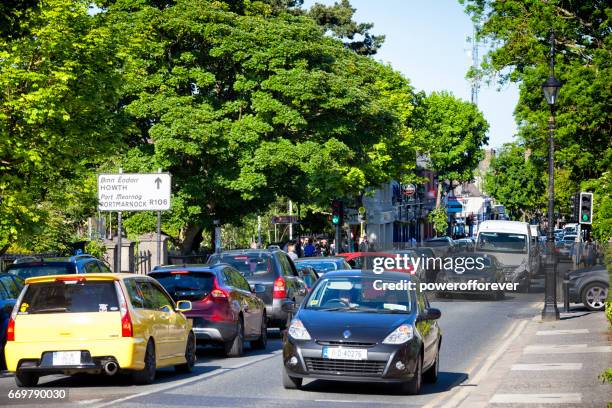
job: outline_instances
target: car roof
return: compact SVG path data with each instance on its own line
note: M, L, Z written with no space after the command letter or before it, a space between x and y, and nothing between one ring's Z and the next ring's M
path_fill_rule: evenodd
M518 233L522 233L526 234L528 230L530 232L529 224L525 222L505 220L484 220L478 227L478 232L501 232Z
M119 273L89 273L87 274L73 274L51 275L27 278L25 282L27 284L48 282L52 282L58 279L75 280L110 280L117 281L132 277L146 277L146 275L139 274Z
M344 260L344 258L339 256L328 257L322 256L318 256L320 257L304 257L300 258L293 262L310 261L329 261L331 262L336 261L340 261Z
M231 267L231 265L224 263L216 263L211 265L205 264L179 265L165 265L161 267L158 267L150 271L149 274L158 273L169 272L178 270L182 270L192 272L215 272L215 270L221 267Z
M369 276L373 276L383 278L408 279L408 280L417 278L413 275L403 272L384 271L383 273L377 274L370 270L354 269L348 270L338 270L326 272L323 276L324 278L339 277L352 277Z

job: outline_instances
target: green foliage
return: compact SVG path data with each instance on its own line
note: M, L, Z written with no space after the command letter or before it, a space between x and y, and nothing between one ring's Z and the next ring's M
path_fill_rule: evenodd
M106 254L106 246L105 246L103 241L96 240L92 240L87 243L85 247L85 253L90 254L99 259L104 259L104 258Z
M593 236L601 242L608 242L612 237L612 172L606 171L599 179L586 181L582 185L581 191L589 191L593 192L593 217L592 232Z
M440 207L432 210L428 215L428 220L432 223L437 236L440 235L445 235L448 228L448 216L444 207Z
M114 115L119 74L117 70L114 43L110 31L98 24L98 19L87 14L88 1L51 0L43 2L4 2L0 9L0 144L0 196L2 200L0 211L0 248L35 233L46 221L61 230L61 219L46 202L60 180L68 180L101 155L109 153L118 140L114 132ZM30 247L45 247L46 244L31 242ZM62 241L68 237L58 231L52 235L62 235Z
M610 62L610 47L612 40L609 21L612 11L608 2L598 0L586 1L551 0L546 2L538 0L510 0L504 1L482 0L459 0L466 5L466 10L480 25L478 37L492 46L485 57L480 70L473 71L470 75L482 75L491 80L496 79L502 84L508 81L519 82L520 98L515 111L521 143L532 151L533 162L545 170L548 146L548 124L549 110L542 93L541 86L549 74L550 29L554 29L556 54L555 63L555 75L562 83L556 108L555 153L555 166L566 171L571 182L575 185L588 180L595 181L612 167L612 139L610 133L612 126L609 102L612 96L612 89L609 85L612 69Z
M418 150L429 157L431 169L439 174L441 180L471 181L473 177L473 172L479 161L483 158L482 147L488 140L486 133L489 127L483 115L474 104L459 99L447 92L434 92L428 96L420 95L413 123L417 133Z

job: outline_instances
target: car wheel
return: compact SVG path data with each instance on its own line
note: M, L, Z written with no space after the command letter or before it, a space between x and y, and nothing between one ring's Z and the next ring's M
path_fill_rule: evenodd
M251 342L251 347L254 349L265 349L267 345L267 318L265 314L263 314L261 323L260 336L257 340Z
M174 366L177 372L187 373L192 372L195 364L196 358L196 343L194 334L191 331L188 336L185 353L186 363Z
M414 377L409 381L402 384L401 390L403 394L415 395L419 394L421 388L422 378L422 360L421 355L418 355L415 367Z
M145 366L143 370L137 371L132 374L132 378L134 383L141 385L151 384L155 380L156 372L156 362L155 347L152 341L149 339L145 353L144 362Z
M428 370L423 373L423 381L427 382L428 383L436 383L438 379L439 367L439 357L440 359L439 347L438 349L434 363Z
M608 294L608 288L603 284L598 282L589 284L583 289L582 294L582 301L585 306L588 309L592 311L600 311L604 310L605 306L605 302Z
M289 376L286 370L284 368L282 371L282 383L284 388L287 389L300 389L302 385L303 379L303 378Z
M33 387L37 385L39 380L39 376L35 374L22 372L18 370L16 373L15 378L16 385L19 387Z
M236 335L233 340L229 341L230 342L225 343L225 352L226 356L231 357L238 357L242 356L243 352L244 335L242 321L241 319L238 319L236 333Z
M505 299L505 292L502 290L498 291L497 291L495 295L495 299L500 301Z

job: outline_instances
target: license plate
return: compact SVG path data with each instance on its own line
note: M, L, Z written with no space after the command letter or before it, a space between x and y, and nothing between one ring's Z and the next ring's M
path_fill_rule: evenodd
M62 351L60 352L53 352L53 366L66 366L81 365L81 351Z
M322 353L322 357L326 359L331 359L354 360L367 360L367 349L348 348L338 347L323 347Z

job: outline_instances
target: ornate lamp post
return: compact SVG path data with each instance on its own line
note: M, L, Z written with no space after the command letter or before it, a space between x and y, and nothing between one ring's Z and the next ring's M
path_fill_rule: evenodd
M551 29L550 42L550 76L542 86L543 93L550 108L550 115L548 123L549 133L548 182L548 221L547 242L549 258L546 266L545 285L545 300L544 307L542 311L542 320L546 321L559 320L559 311L557 307L556 284L556 272L557 266L556 261L554 239L554 228L555 224L554 219L554 149L555 109L558 93L562 83L554 77L554 34Z

